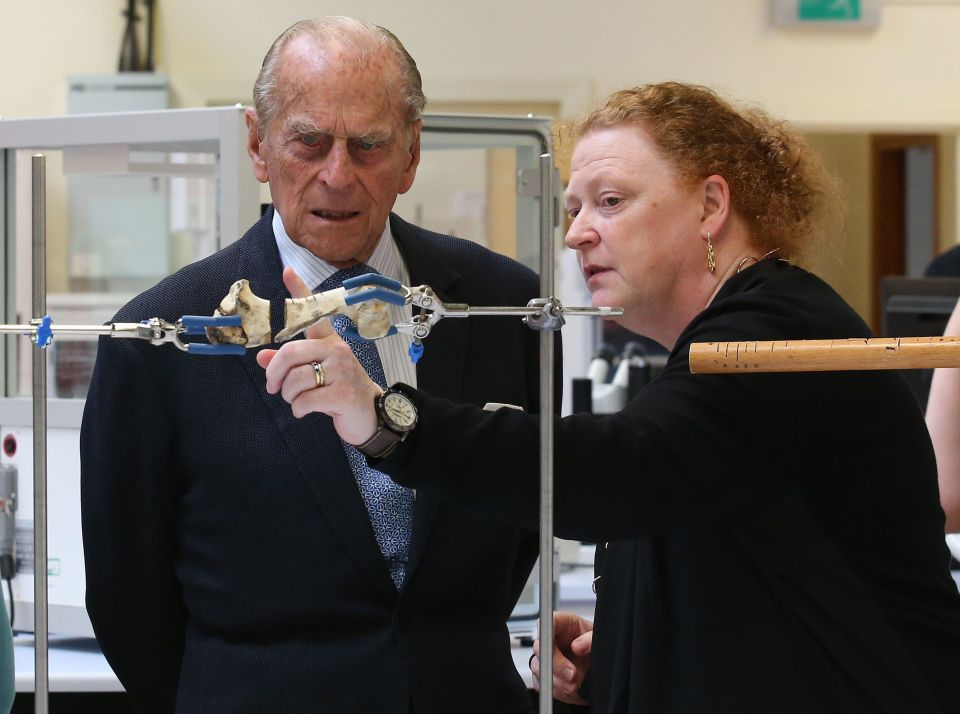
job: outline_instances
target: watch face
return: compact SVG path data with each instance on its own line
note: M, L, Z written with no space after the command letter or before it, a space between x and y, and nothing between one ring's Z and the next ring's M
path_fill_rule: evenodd
M386 392L382 402L384 419L392 430L402 432L409 431L415 426L417 419L417 414L415 406L406 395L398 392Z

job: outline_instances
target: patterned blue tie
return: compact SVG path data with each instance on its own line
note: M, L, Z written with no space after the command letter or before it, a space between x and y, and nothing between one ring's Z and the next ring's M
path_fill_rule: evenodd
M401 589L405 577L414 509L414 498L412 490L397 485L388 476L370 467L362 454L353 446L343 442L343 446L368 513L380 549L389 566L391 577L397 589ZM361 340L348 340L351 349L369 376L382 387L386 388L386 378L375 343ZM366 265L359 265L338 271L322 282L317 290L322 291L340 287L343 281L359 275L377 272ZM347 328L355 324L345 315L337 315L331 321L335 330L342 336Z

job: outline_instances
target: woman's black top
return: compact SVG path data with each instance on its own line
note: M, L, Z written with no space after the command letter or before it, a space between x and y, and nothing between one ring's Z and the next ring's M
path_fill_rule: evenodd
M870 337L868 327L830 287L809 272L769 259L729 279L711 304L684 330L662 373L618 414L600 418L581 413L559 420L556 427L555 519L557 536L609 543L599 587L589 687L594 712L641 714L887 712L893 714L960 711L960 597L949 572L933 451L919 405L896 371L694 375L688 369L688 347L695 342ZM504 520L538 528L538 418L508 410L488 414L412 391L420 409L420 424L400 450L377 466L400 482Z

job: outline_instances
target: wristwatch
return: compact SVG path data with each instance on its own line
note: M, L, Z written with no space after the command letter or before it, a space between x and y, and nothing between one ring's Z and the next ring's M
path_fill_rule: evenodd
M371 438L360 444L356 448L370 458L383 458L389 455L416 425L418 416L415 404L404 392L392 387L382 393L375 401L375 408L378 418L378 428Z

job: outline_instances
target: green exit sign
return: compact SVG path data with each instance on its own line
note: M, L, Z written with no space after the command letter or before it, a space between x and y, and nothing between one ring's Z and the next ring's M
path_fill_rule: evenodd
M854 21L861 19L861 5L860 0L799 0L798 19L802 21Z
M834 26L875 27L879 25L880 11L880 0L773 0L774 24L782 26Z

